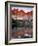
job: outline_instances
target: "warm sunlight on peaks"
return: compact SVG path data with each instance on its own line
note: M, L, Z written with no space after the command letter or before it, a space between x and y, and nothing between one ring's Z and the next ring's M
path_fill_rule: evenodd
M25 15L29 16L32 16L32 11L24 10L26 11L22 10L16 9L15 8L11 10L11 14L17 15L20 16L27 16Z

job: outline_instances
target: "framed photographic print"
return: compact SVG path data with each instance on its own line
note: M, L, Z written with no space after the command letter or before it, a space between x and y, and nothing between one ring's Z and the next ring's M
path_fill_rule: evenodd
M13 44L26 43L33 43L37 42L37 4L35 3L21 2L16 2L8 1L6 2L5 3L5 44Z

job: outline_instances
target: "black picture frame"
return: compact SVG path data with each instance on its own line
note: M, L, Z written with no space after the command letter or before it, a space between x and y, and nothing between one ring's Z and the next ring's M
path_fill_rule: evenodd
M32 3L28 2L18 2L10 1L6 1L5 4L5 44L7 45L18 44L23 44L27 43L25 44L30 43L36 43L37 41L37 3L34 3L30 2ZM16 3L25 4L29 4L36 5L36 12L35 10L36 14L36 40L31 42L29 41L30 42L25 42L13 43L8 43L8 3Z

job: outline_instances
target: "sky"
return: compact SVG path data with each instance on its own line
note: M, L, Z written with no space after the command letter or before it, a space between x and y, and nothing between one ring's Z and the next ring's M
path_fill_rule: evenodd
M28 12L32 11L32 7L11 7L12 11L14 8L17 9L22 10L26 12Z

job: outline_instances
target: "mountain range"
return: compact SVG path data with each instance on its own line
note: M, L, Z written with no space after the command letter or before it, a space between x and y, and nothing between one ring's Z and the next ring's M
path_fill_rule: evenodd
M26 12L22 10L17 9L13 9L12 11L11 9L11 14L16 15L17 15L26 16L24 15L32 16L33 12L34 11L28 11Z

